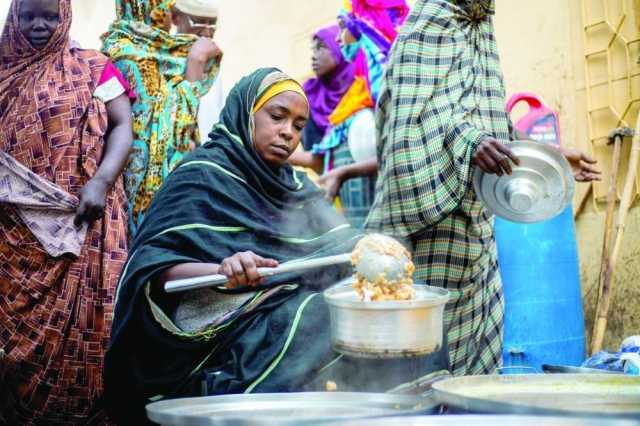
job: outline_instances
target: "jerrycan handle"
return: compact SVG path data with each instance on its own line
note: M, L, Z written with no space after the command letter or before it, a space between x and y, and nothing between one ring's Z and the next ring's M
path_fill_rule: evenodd
M531 110L543 109L543 102L541 98L534 93L526 92L520 92L522 93L517 93L512 96L507 103L506 108L507 113L510 114L517 103L526 102Z

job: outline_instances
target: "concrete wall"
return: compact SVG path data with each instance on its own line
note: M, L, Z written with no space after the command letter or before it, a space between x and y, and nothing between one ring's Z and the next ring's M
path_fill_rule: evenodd
M497 12L495 22L498 42L508 93L528 91L541 95L550 106L560 113L563 143L592 153L588 131L582 29L582 2L592 0L544 0L530 1L496 0ZM222 77L226 91L242 76L261 66L276 66L301 79L310 74L310 35L315 28L335 21L335 15L343 0L310 0L303 2L291 0L240 0L222 2L220 28L217 38L225 53ZM640 233L640 208L635 208L630 215L626 230L626 238L618 265L616 290L607 344L614 348L624 336L640 332L640 256L638 240ZM603 228L603 207L587 197L587 207L577 220L578 240L588 333L591 329L595 291L593 287L597 284ZM98 36L105 31L113 15L113 0L74 0L74 22L72 35L86 47L99 47ZM576 197L578 203L588 196L589 185L579 185ZM607 148L599 148L598 155L605 160L604 167L608 166ZM0 0L0 17L8 4L8 0ZM517 109L516 117L524 111ZM608 0L613 4L621 0ZM637 0L631 0L639 8Z
M222 2L221 6L220 29L217 38L225 53L222 78L225 88L230 88L240 77L249 73L259 67L275 66L292 75L301 78L310 75L310 34L318 27L334 22L342 0L315 0L302 2L294 0L241 0L242 7L233 2Z

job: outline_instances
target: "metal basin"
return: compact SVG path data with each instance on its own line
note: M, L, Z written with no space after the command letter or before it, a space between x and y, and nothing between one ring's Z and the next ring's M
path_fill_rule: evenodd
M427 416L395 417L372 419L367 419L365 424L360 420L352 421L340 421L332 424L343 426L361 426L366 424L366 426L515 426L628 426L638 426L638 422L630 420L620 420L601 418L573 418L569 417L529 416L468 415L456 416Z
M348 279L325 291L324 296L330 310L332 341L333 348L338 352L352 357L377 359L386 358L402 358L426 355L437 351L443 346L443 315L445 305L449 298L449 293L444 289L415 284L416 296L415 300L399 301L363 302L351 286L353 279Z
M415 395L401 395L374 393L312 393L299 393L246 394L177 399L156 402L146 406L147 415L150 420L161 425L186 426L257 426L314 424L335 421L341 422L351 419L361 419L374 416L416 415L434 412L438 404L427 398Z
M574 374L537 374L539 375L485 376L459 377L436 382L433 386L435 399L449 407L473 413L502 414L568 415L577 416L601 416L640 419L640 377L618 375Z

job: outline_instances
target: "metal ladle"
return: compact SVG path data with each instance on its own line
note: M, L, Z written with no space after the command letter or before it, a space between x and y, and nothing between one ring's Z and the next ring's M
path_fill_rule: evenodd
M369 234L362 239L359 245L362 245L360 256L355 266L355 270L370 282L375 282L381 274L388 282L398 281L406 277L408 265L410 260L406 255L396 256L386 254L376 250L378 240L379 242L398 246L401 251L402 245L394 239L385 235L379 234Z
M396 281L404 278L409 260L405 257L398 258L380 253L372 249L370 245L366 245L362 251L358 262L355 266L355 270L364 276L368 281L375 282L381 273L389 281ZM287 273L302 272L314 269L342 264L351 262L351 252L339 255L286 262L275 268L258 268L258 273L264 278ZM216 286L222 286L228 283L228 276L220 274L170 281L165 284L165 292L170 293L181 292ZM391 238L378 234L368 234L363 240L370 238Z

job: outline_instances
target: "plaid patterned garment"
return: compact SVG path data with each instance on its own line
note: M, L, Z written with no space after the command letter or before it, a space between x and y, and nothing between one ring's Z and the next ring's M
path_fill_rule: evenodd
M451 366L455 375L492 373L500 365L502 341L503 295L498 269L492 217L477 198L472 187L472 152L485 137L492 136L502 141L509 140L509 121L504 108L504 86L492 25L493 1L473 1L418 0L390 55L379 102L378 117L378 156L380 160L376 199L367 223L368 228L407 238L413 245L417 278L430 284L448 289L452 295L444 316L448 326Z

